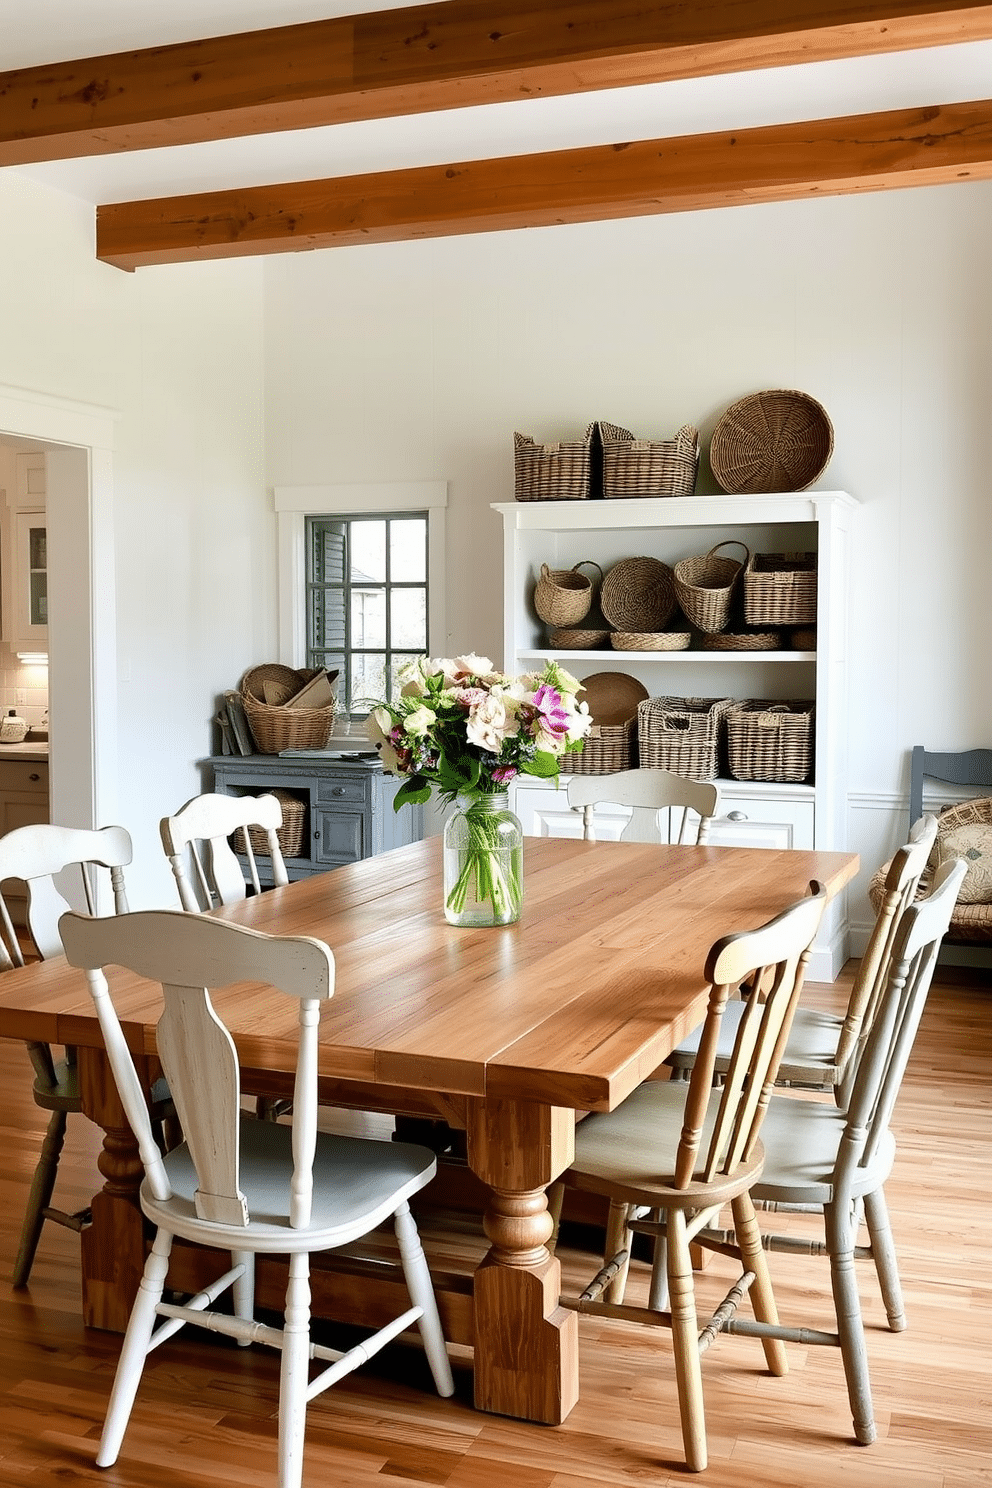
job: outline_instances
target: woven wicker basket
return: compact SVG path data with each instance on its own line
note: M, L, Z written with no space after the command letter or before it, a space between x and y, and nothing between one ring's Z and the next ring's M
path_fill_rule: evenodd
M691 639L690 632L667 632L647 633L614 632L610 637L613 649L635 651L679 651L688 649Z
M746 625L790 625L801 626L815 624L817 616L817 555L813 553L794 553L768 554L752 553L745 568L743 583L744 621Z
M703 636L701 646L703 650L736 651L766 651L781 649L781 639L778 631L756 631L749 633L722 632Z
M635 752L637 729L636 718L614 725L593 725L585 738L583 749L577 753L571 753L561 759L562 772L587 775L608 774L633 768L636 763Z
M681 560L675 564L673 572L675 593L681 608L692 625L703 632L714 633L723 630L728 623L733 593L745 564L752 556L746 545L735 540L727 540L714 546L704 555ZM742 547L747 558L742 562L719 554L719 549L731 545Z
M534 607L539 617L547 625L556 627L578 625L587 615L591 607L594 592L592 580L578 571L583 566L595 567L602 581L602 569L591 560L582 560L570 570L551 570L547 564L542 564L534 595Z
M815 627L803 627L792 631L790 639L791 649L805 651L815 651L817 646L817 631Z
M305 836L306 802L279 787L266 792L279 800L282 810L282 825L277 830L277 838L284 858L301 857ZM267 834L263 828L251 825L247 830L253 853L257 856L269 856ZM234 851L243 853L245 849L243 829L239 829L234 835Z
M592 649L605 645L610 635L608 629L585 628L578 626L562 626L549 629L549 644L557 650Z
M952 912L949 930L945 940L951 943L988 945L992 940L992 903L958 903ZM992 797L978 797L960 802L941 811L939 818L940 831L946 832L961 826L980 825L992 826ZM873 876L868 887L868 897L876 913L881 908L890 861L882 865ZM929 894L932 885L934 853L922 876L916 897L919 899Z
M734 705L734 699L659 697L642 701L638 707L638 752L640 766L667 769L680 775L698 780L710 780L720 775L722 719Z
M780 703L771 704L766 701L745 701L735 705L726 715L728 767L734 779L773 782L803 782L809 777L813 764L813 729L814 705L810 702Z
M514 465L515 497L517 501L567 500L586 499L590 496L591 450L592 426L590 425L583 439L540 444L530 436L514 432Z
M692 494L695 488L699 457L699 431L686 424L670 441L655 441L607 437L605 425L603 436L603 494L606 499L672 497Z
M319 709L296 708L266 704L260 696L262 682L267 679L287 680L291 674L297 679L297 690L320 673L323 669L293 671L275 663L254 668L245 675L241 685L241 697L248 723L260 754L277 754L286 748L322 749L332 733L335 704Z
M674 611L676 604L672 570L668 565L652 557L635 557L614 565L603 580L600 599L603 615L617 631L628 633L660 632Z
M779 389L752 394L731 405L718 422L712 437L709 454L712 473L723 490L732 493L786 492L805 489L821 477L833 452L833 428L825 409L807 393Z

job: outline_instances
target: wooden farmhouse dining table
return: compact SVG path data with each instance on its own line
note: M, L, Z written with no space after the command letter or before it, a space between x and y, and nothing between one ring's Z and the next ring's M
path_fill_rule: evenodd
M322 1012L319 1064L323 1100L343 1106L440 1118L464 1131L468 1167L485 1188L484 1228L491 1248L470 1277L435 1276L446 1335L474 1348L474 1400L480 1409L556 1425L578 1399L577 1314L560 1307L560 1265L546 1247L553 1229L544 1191L572 1160L577 1112L614 1109L703 1018L708 993L702 970L709 948L718 937L757 926L803 895L816 878L835 896L858 870L856 855L829 852L601 843L544 838L525 838L525 903L518 925L468 930L447 925L442 912L440 842L434 838L266 892L215 915L266 932L316 936L332 947L336 965L336 992ZM84 1319L92 1326L123 1330L144 1262L147 1239L136 1196L142 1168L112 1080L84 976L58 958L6 973L0 979L0 1035L77 1046L85 1112L105 1131L92 1224L81 1234ZM297 1008L294 1000L255 984L228 988L213 997L239 1048L246 1091L287 1092L296 1054ZM327 1273L314 1274L314 1311L345 1321L373 1323L396 1307L381 1261L331 1259ZM115 968L108 977L129 1045L151 1079L161 1001L158 987ZM177 1245L169 1285L196 1289L206 1257ZM260 1304L281 1307L281 1281L259 1268Z

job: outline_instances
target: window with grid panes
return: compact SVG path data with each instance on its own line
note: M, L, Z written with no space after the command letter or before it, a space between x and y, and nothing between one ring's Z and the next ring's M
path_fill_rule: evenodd
M426 653L428 614L428 517L425 511L381 515L311 516L306 517L307 600L306 613L307 666L337 670L339 707L349 714L365 714L374 700L397 695L399 670L409 661Z

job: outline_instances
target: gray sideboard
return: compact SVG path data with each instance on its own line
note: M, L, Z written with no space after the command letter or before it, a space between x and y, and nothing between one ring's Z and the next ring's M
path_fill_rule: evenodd
M397 813L392 805L402 780L383 771L377 756L302 756L254 755L250 756L213 756L203 762L212 770L214 791L238 795L260 795L275 789L285 790L304 802L306 809L301 855L286 858L286 867L292 881L417 841L423 836L423 807L406 805ZM258 865L263 882L268 859L263 857Z

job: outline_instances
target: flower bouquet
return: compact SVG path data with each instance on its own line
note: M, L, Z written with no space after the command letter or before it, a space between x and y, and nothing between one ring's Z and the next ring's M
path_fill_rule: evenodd
M507 786L519 773L557 781L562 756L581 749L592 720L587 705L576 700L581 684L557 664L549 662L542 672L511 677L495 670L490 660L471 654L453 659L419 658L400 672L400 697L394 702L378 702L369 713L368 734L388 772L406 777L395 797L394 808L428 800L432 789L459 809L445 827L445 915L457 924L503 924L518 920L522 902L522 841L519 822L507 809Z

